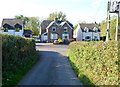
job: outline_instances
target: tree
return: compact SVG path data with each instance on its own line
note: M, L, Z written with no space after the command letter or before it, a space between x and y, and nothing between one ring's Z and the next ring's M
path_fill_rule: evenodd
M56 13L58 12L55 12L51 13L47 19L47 20L51 20L52 22L57 16L58 20L62 20L65 21L66 19L66 14L64 14L64 13L60 11L61 12Z
M78 26L78 25L77 23L74 27L74 30L76 30Z
M21 15L16 15L15 18L19 19L23 19L24 23L24 25L29 21L29 17L28 17Z
M23 19L24 21L24 29L32 30L33 35L39 35L40 24L39 19L38 17L26 17L22 15L18 15L14 17L18 19Z
M115 40L116 30L116 16L112 16L111 18L110 25L110 38L113 40ZM101 36L106 36L107 23L104 19L100 24L99 29L100 27L101 32Z
M29 17L29 21L26 23L25 28L25 29L29 29L32 30L33 34L35 35L39 35L40 24L39 19L38 17Z

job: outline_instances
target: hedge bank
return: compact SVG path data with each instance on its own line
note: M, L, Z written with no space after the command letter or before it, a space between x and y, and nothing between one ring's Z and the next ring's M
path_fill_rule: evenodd
M68 52L69 59L72 65L72 66L80 80L84 85L114 85L118 85L118 80L119 74L118 74L120 70L118 71L119 68L118 67L120 63L120 61L117 59L119 58L118 55L119 51L118 50L118 46L120 47L118 42L116 41L110 41L108 42L74 42L70 44Z
M28 70L34 65L38 58L38 55L35 48L35 43L34 39L29 39L18 36L10 35L6 34L2 34L0 33L2 36L2 82L3 86L14 85L18 83L16 82L19 82Z

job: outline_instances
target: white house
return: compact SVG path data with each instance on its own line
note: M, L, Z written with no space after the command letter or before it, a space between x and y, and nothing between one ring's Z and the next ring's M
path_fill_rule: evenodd
M91 23L92 24L78 24L77 28L74 32L74 33L73 37L76 38L76 41L81 41L84 40L82 41L86 40L90 40L88 41L92 40L99 41L100 39L100 30L99 29L95 24Z
M23 27L23 23L22 19L3 19L2 24L2 28L1 32L5 33L6 34L18 35L22 37L23 35L24 30Z
M15 19L3 19L2 24L1 28L2 26L1 32L7 34L17 35L23 37L32 37L32 31L30 30L25 30L23 27L24 21L21 19L17 19L13 18Z

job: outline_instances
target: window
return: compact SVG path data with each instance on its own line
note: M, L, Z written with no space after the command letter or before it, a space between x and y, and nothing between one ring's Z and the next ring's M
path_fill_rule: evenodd
M84 31L85 29L85 32L89 32L89 28L85 27Z
M98 28L94 27L94 29L93 29L96 34L98 32Z
M67 32L68 31L67 27L64 27L64 32Z
M55 32L56 31L56 27L52 27L52 31Z
M94 40L97 41L98 41L98 37L96 36L94 36Z
M97 36L94 36L94 39L97 39Z
M69 39L69 34L63 34L62 37L64 39Z
M51 39L58 39L58 34L51 34Z
M19 28L19 31L21 29L22 31L22 25L21 25L17 23L18 24L14 25L15 29L18 28Z
M85 38L86 40L90 40L92 38L90 36L86 36Z

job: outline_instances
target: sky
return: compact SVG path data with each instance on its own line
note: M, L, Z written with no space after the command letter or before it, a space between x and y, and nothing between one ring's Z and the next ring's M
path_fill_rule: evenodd
M17 15L23 15L29 17L39 17L41 21L48 17L50 13L54 12L58 12L61 11L66 14L67 20L74 24L74 25L80 22L86 21L88 23L94 23L96 21L97 23L101 22L101 21L106 19L107 15L107 1L109 0L1 0L0 9L0 25L1 23L3 18L13 18Z

